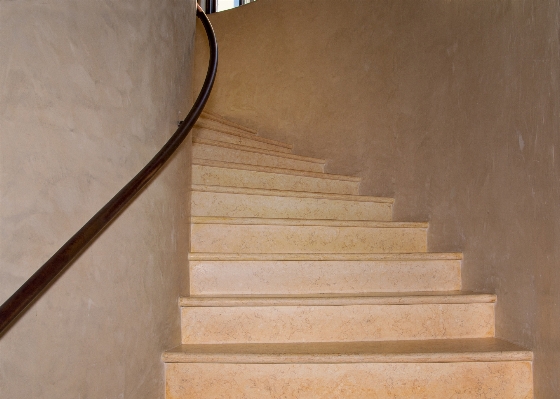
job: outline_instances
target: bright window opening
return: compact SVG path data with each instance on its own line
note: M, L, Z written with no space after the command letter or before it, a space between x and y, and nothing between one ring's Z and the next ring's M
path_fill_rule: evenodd
M224 11L238 6L239 0L218 0L217 3L217 11Z
M217 0L217 10L215 11L223 11L240 6L246 4L256 1L254 0Z

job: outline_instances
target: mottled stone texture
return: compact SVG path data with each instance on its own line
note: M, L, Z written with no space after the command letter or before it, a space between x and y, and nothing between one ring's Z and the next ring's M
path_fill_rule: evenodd
M322 399L331 398L410 398L421 399L444 398L490 398L525 399L532 398L531 362L492 362L486 363L467 362L463 363L429 363L425 364L407 363L341 364L167 364L168 381L166 389L168 399L201 398L225 398L230 399L245 398L249 399L288 398ZM391 375L391 379L387 380L386 375Z
M194 191L190 194L192 199L191 210L193 216L255 217L262 218L289 218L300 219L307 218L341 220L359 220L390 221L392 216L392 204L388 202L337 200L326 198L305 198L293 196L295 192L289 192L292 196L285 195L281 196L259 195L239 193L228 192ZM194 186L197 187L208 187L208 190L212 190L214 186Z
M430 260L431 253L426 255L425 259L397 261L349 260L342 261L330 260L301 260L297 261L277 260L253 260L233 261L229 260L217 261L213 260L189 261L191 295L206 295L293 294L347 293L421 291L452 291L461 289L460 260Z
M341 1L261 0L249 5L212 16L220 44L221 68L209 107L219 114L258 129L264 137L295 143L295 152L329 158L327 169L330 173L355 174L363 177L361 188L363 194L395 196L395 217L399 220L429 220L431 251L464 251L463 288L497 293L497 335L535 350L535 397L555 398L560 390L560 267L560 162L555 160L560 154L559 26L559 0L509 0L487 1L411 0ZM196 66L197 80L201 81L201 68Z
M352 342L441 339L494 337L494 303L449 304L359 305L338 304L334 306L315 306L303 304L292 306L253 306L249 299L246 306L230 307L182 307L182 344L242 343L315 342Z
M0 303L16 289L152 157L176 128L176 122L188 111L192 98L191 76L196 4L193 0L82 1L66 0L0 1ZM188 249L187 198L189 146L185 144L158 177L11 329L0 340L0 397L9 398L162 398L164 394L162 351L180 343L177 298L186 287L185 262Z
M313 192L340 194L358 194L359 181L339 179L317 173L292 171L283 169L275 169L266 167L221 163L215 161L197 160L193 167L193 184L215 186L224 186L260 189L269 189L273 188L279 190Z
M193 223L191 227L191 252L220 253L353 253L395 253L426 252L426 228L420 227L405 227L386 225L375 227L300 225L250 225L207 223L203 220L199 223Z

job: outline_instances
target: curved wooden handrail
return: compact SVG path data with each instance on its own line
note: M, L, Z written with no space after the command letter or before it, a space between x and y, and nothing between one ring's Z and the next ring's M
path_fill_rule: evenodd
M175 133L145 167L127 184L76 233L45 263L0 307L0 337L12 323L39 296L106 227L113 219L119 215L136 196L151 180L162 167L187 136L199 117L209 97L216 75L218 59L218 51L216 39L212 26L203 10L197 5L197 16L201 21L208 37L210 48L210 58L207 74L201 90L192 108Z

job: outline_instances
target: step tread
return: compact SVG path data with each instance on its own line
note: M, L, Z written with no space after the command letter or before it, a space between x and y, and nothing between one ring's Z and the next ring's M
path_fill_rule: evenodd
M343 342L306 343L242 344L189 344L181 345L164 353L162 357L163 361L169 363L246 363L258 364L303 363L414 363L524 361L532 361L534 354L524 348L497 338L472 338L470 339L454 339L399 341Z
M272 145L278 147L284 148L287 150L292 150L294 145L275 140L269 139L254 135L255 134L236 131L232 131L224 129L220 129L219 127L208 127L203 125L204 120L199 121L196 122L194 129L204 129L217 132L228 135L246 139L258 142Z
M281 152L253 147L230 143L201 138L194 138L193 143L197 144L201 144L220 147L233 149L248 152L256 153L289 159L321 164L325 164L326 160L322 159L303 156L284 152Z
M376 293L342 294L320 294L302 295L298 294L292 295L246 295L224 296L200 296L180 297L179 304L183 307L232 307L297 306L338 306L361 305L404 305L427 304L458 304L481 303L496 303L496 295L475 293L460 291L444 291L438 292L432 291L428 292L408 292L390 293L386 292Z
M428 222L387 222L351 220L317 219L291 219L257 218L236 218L222 217L200 216L191 216L191 224L216 224L239 225L269 225L292 226L316 226L339 227L354 227L377 228L420 228L424 229L429 227Z
M219 115L211 113L207 111L203 111L201 115L202 118L214 120L215 121L232 127L238 129L246 131L252 134L257 134L257 130L249 128L231 121Z
M192 191L240 194L263 196L291 197L300 198L308 198L334 200L357 202L361 202L394 203L394 199L386 197L379 197L343 194L320 193L266 189L257 189L238 187L214 186L192 184Z
M462 260L462 253L390 253L354 254L350 253L346 254L322 253L281 253L277 254L271 253L259 254L261 253L249 254L225 253L204 253L189 253L188 259L194 261L257 261L305 261L309 260L314 261L399 261L413 260L411 261L438 260Z
M206 166L230 169L246 170L260 172L279 174L284 174L325 179L358 182L362 181L360 177L339 175L317 172L312 172L289 169L254 165L210 160L194 159L192 162L193 165Z

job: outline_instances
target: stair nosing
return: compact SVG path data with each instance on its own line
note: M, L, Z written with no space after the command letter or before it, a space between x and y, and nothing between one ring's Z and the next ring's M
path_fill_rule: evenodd
M167 363L232 363L255 364L296 364L373 363L433 363L533 361L533 353L526 349L496 338L471 339L390 341L335 343L293 343L271 344L188 344L180 345L162 354L162 360ZM453 348L452 345L463 346L477 343L487 343L494 344L496 348L492 350L469 350L461 351ZM419 347L438 343L442 345L444 350L438 351L424 351L415 349L415 344ZM408 346L409 351L397 350L391 352L386 349L392 346ZM329 348L333 347L332 351L317 352L309 349ZM385 349L366 352L363 348L374 347ZM305 345L307 352L301 350Z
M267 155L306 162L320 164L325 164L326 160L324 159L308 157L290 153L282 152L266 149L225 142L222 142L214 140L201 138L193 138L193 143L220 147L233 149L241 151L257 153Z
M258 307L315 306L393 305L397 306L408 305L447 304L494 304L496 300L496 294L487 294L456 292L451 293L447 292L427 291L429 292L399 293L383 293L335 295L331 294L319 295L304 295L274 296L252 295L218 296L200 296L180 297L179 302L180 307Z
M424 252L412 253L390 253L352 254L308 253L248 254L226 253L191 253L188 254L188 259L194 261L419 261L442 260L463 260L463 253L428 253Z
M259 136L254 135L250 133L245 133L237 132L222 130L216 127L208 127L200 125L197 121L193 129L204 129L221 133L237 137L244 138L262 143L271 145L289 150L293 150L293 145L275 140L269 139Z
M246 170L250 171L267 173L292 175L306 177L331 180L346 181L357 183L361 181L361 177L339 175L317 172L303 171L291 169L262 166L239 163L235 163L219 161L209 160L193 159L192 165L205 166L227 169Z
M209 192L235 194L261 196L284 197L305 198L333 200L340 201L357 202L385 203L390 204L394 204L394 198L366 196L346 194L322 193L284 190L264 189L258 189L241 187L219 186L192 184L191 189L192 191L201 192Z
M352 227L375 228L414 228L427 229L430 225L426 222L408 222L376 221L346 220L324 219L297 219L263 218L257 218L241 217L237 218L214 216L191 216L191 224L216 224L239 225L265 225L288 226L314 226L337 227Z

